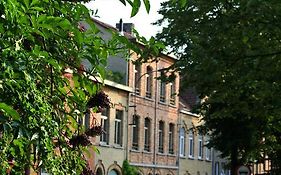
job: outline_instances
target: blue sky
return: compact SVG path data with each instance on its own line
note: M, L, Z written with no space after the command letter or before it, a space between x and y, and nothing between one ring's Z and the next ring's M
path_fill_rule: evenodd
M100 20L113 26L114 26L116 25L114 24L119 22L120 18L122 18L124 23L128 22L133 23L135 24L135 28L141 35L146 37L147 38L151 37L149 36L154 36L156 33L161 31L161 27L155 26L154 27L151 23L162 17L157 12L160 7L160 3L164 1L165 0L150 0L151 5L151 9L149 14L148 15L143 5L141 8L139 12L135 17L131 18L130 19L130 14L131 8L128 4L126 7L118 0L95 0L86 4L87 7L93 10L99 9L97 14L101 18L97 18Z

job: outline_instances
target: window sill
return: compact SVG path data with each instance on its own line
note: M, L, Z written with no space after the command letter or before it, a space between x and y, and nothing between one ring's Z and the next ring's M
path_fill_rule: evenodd
M162 156L166 156L166 154L164 153L158 152L155 154Z
M106 143L102 142L101 143L100 141L99 146L104 147L110 147L110 145Z
M169 107L176 108L176 105L174 104L169 104Z
M193 156L188 156L188 159L194 160L196 158Z
M123 149L125 148L120 145L115 144L114 146L113 144L113 148L119 149Z
M186 157L187 156L183 155L178 156L182 159L186 159Z
M173 154L169 153L168 156L172 157L176 157L176 154Z
M153 153L149 151L145 151L144 149L143 154L151 154Z
M141 153L141 151L140 150L130 149L130 152Z
M211 162L213 161L209 159L205 159L206 162Z
M167 106L168 104L165 102L160 101L157 103L163 105Z
M154 102L155 100L151 97L152 98L146 97L144 97L144 99L149 101Z
M205 160L201 157L198 157L199 162L200 161L201 161Z

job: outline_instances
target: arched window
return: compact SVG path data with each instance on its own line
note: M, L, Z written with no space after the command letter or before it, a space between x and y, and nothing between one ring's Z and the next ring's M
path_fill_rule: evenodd
M189 131L189 156L190 158L194 158L194 138L193 131L191 128Z
M153 71L151 67L149 66L147 66L146 71L146 97L151 98L152 96L152 91L153 77L152 73Z
M185 129L184 128L180 128L180 148L179 152L180 156L183 156L181 157L185 156Z
M117 171L114 169L113 169L109 171L109 175L119 175L118 171Z
M169 126L169 154L174 154L174 127L175 129L174 124L170 123Z
M139 143L138 139L139 141L139 116L135 115L133 117L133 124L132 129L133 127L132 135L133 133L132 144L132 149L137 150L138 150Z
M134 84L135 82L134 86L135 84L135 90L136 94L138 94L139 96L140 92L140 86L141 82L140 84L141 80L140 82L141 76L141 64L136 64L135 67L135 75L134 79L135 77Z
M163 144L164 146L164 122L163 121L159 121L159 131L158 129L159 135L158 150L159 153L163 153L164 151Z
M144 133L144 150L146 151L150 151L150 139L151 127L150 120L149 118L145 118Z
M96 175L103 175L103 172L101 167L98 167L96 171Z

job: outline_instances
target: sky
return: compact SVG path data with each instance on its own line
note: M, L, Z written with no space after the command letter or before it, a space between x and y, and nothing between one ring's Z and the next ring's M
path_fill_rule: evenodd
M86 6L90 9L94 10L98 9L98 13L96 14L101 18L96 18L115 27L115 24L119 22L121 17L124 23L134 23L135 27L135 28L140 34L141 35L147 38L150 38L150 36L155 36L155 34L161 31L161 27L152 25L151 23L155 22L156 20L161 18L161 15L156 12L160 9L160 3L165 1L163 0L150 0L151 8L149 14L146 11L144 5L141 6L139 13L135 16L131 18L130 17L131 8L129 4L125 6L118 0L93 0L86 4Z

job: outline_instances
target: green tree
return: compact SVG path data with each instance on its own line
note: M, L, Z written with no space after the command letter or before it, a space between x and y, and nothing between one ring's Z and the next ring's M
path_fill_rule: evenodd
M202 128L211 135L211 145L222 152L222 156L231 158L232 172L238 164L247 163L260 159L265 153L272 158L280 157L280 144L281 122L280 113L281 102L280 93L281 49L281 25L279 21L281 17L281 2L274 0L265 1L255 0L246 1L240 0L229 0L225 1L215 0L210 1L198 0L191 0L187 1L164 2L160 11L163 16L157 23L166 25L158 38L168 45L180 60L174 66L180 71L186 86L191 86L195 88L201 98L204 99L198 108L206 123ZM280 166L280 160L274 166Z
M99 77L104 78L107 59L108 55L116 55L122 45L124 49L133 48L140 52L142 52L124 37L114 34L112 40L106 41L102 39L90 16L89 11L82 3L88 1L54 0L8 0L0 2L0 124L0 173L5 174L9 173L14 174L29 174L30 166L36 172L43 166L50 174L85 174L90 172L85 170L86 162L83 155L90 145L89 137L99 133L93 128L86 130L79 122L89 110L97 111L109 104L107 96L101 92L99 83L88 77ZM124 4L129 3L132 7L132 17L137 13L141 4L141 0L119 0ZM85 58L93 65L89 71L81 68L81 62ZM90 27L86 30L80 25L82 21L88 23ZM142 0L149 12L149 0ZM66 72L68 67L73 73Z
M123 163L122 167L122 171L123 175L136 175L138 174L138 170L137 167L135 167L129 164L130 163L126 160L124 160Z

